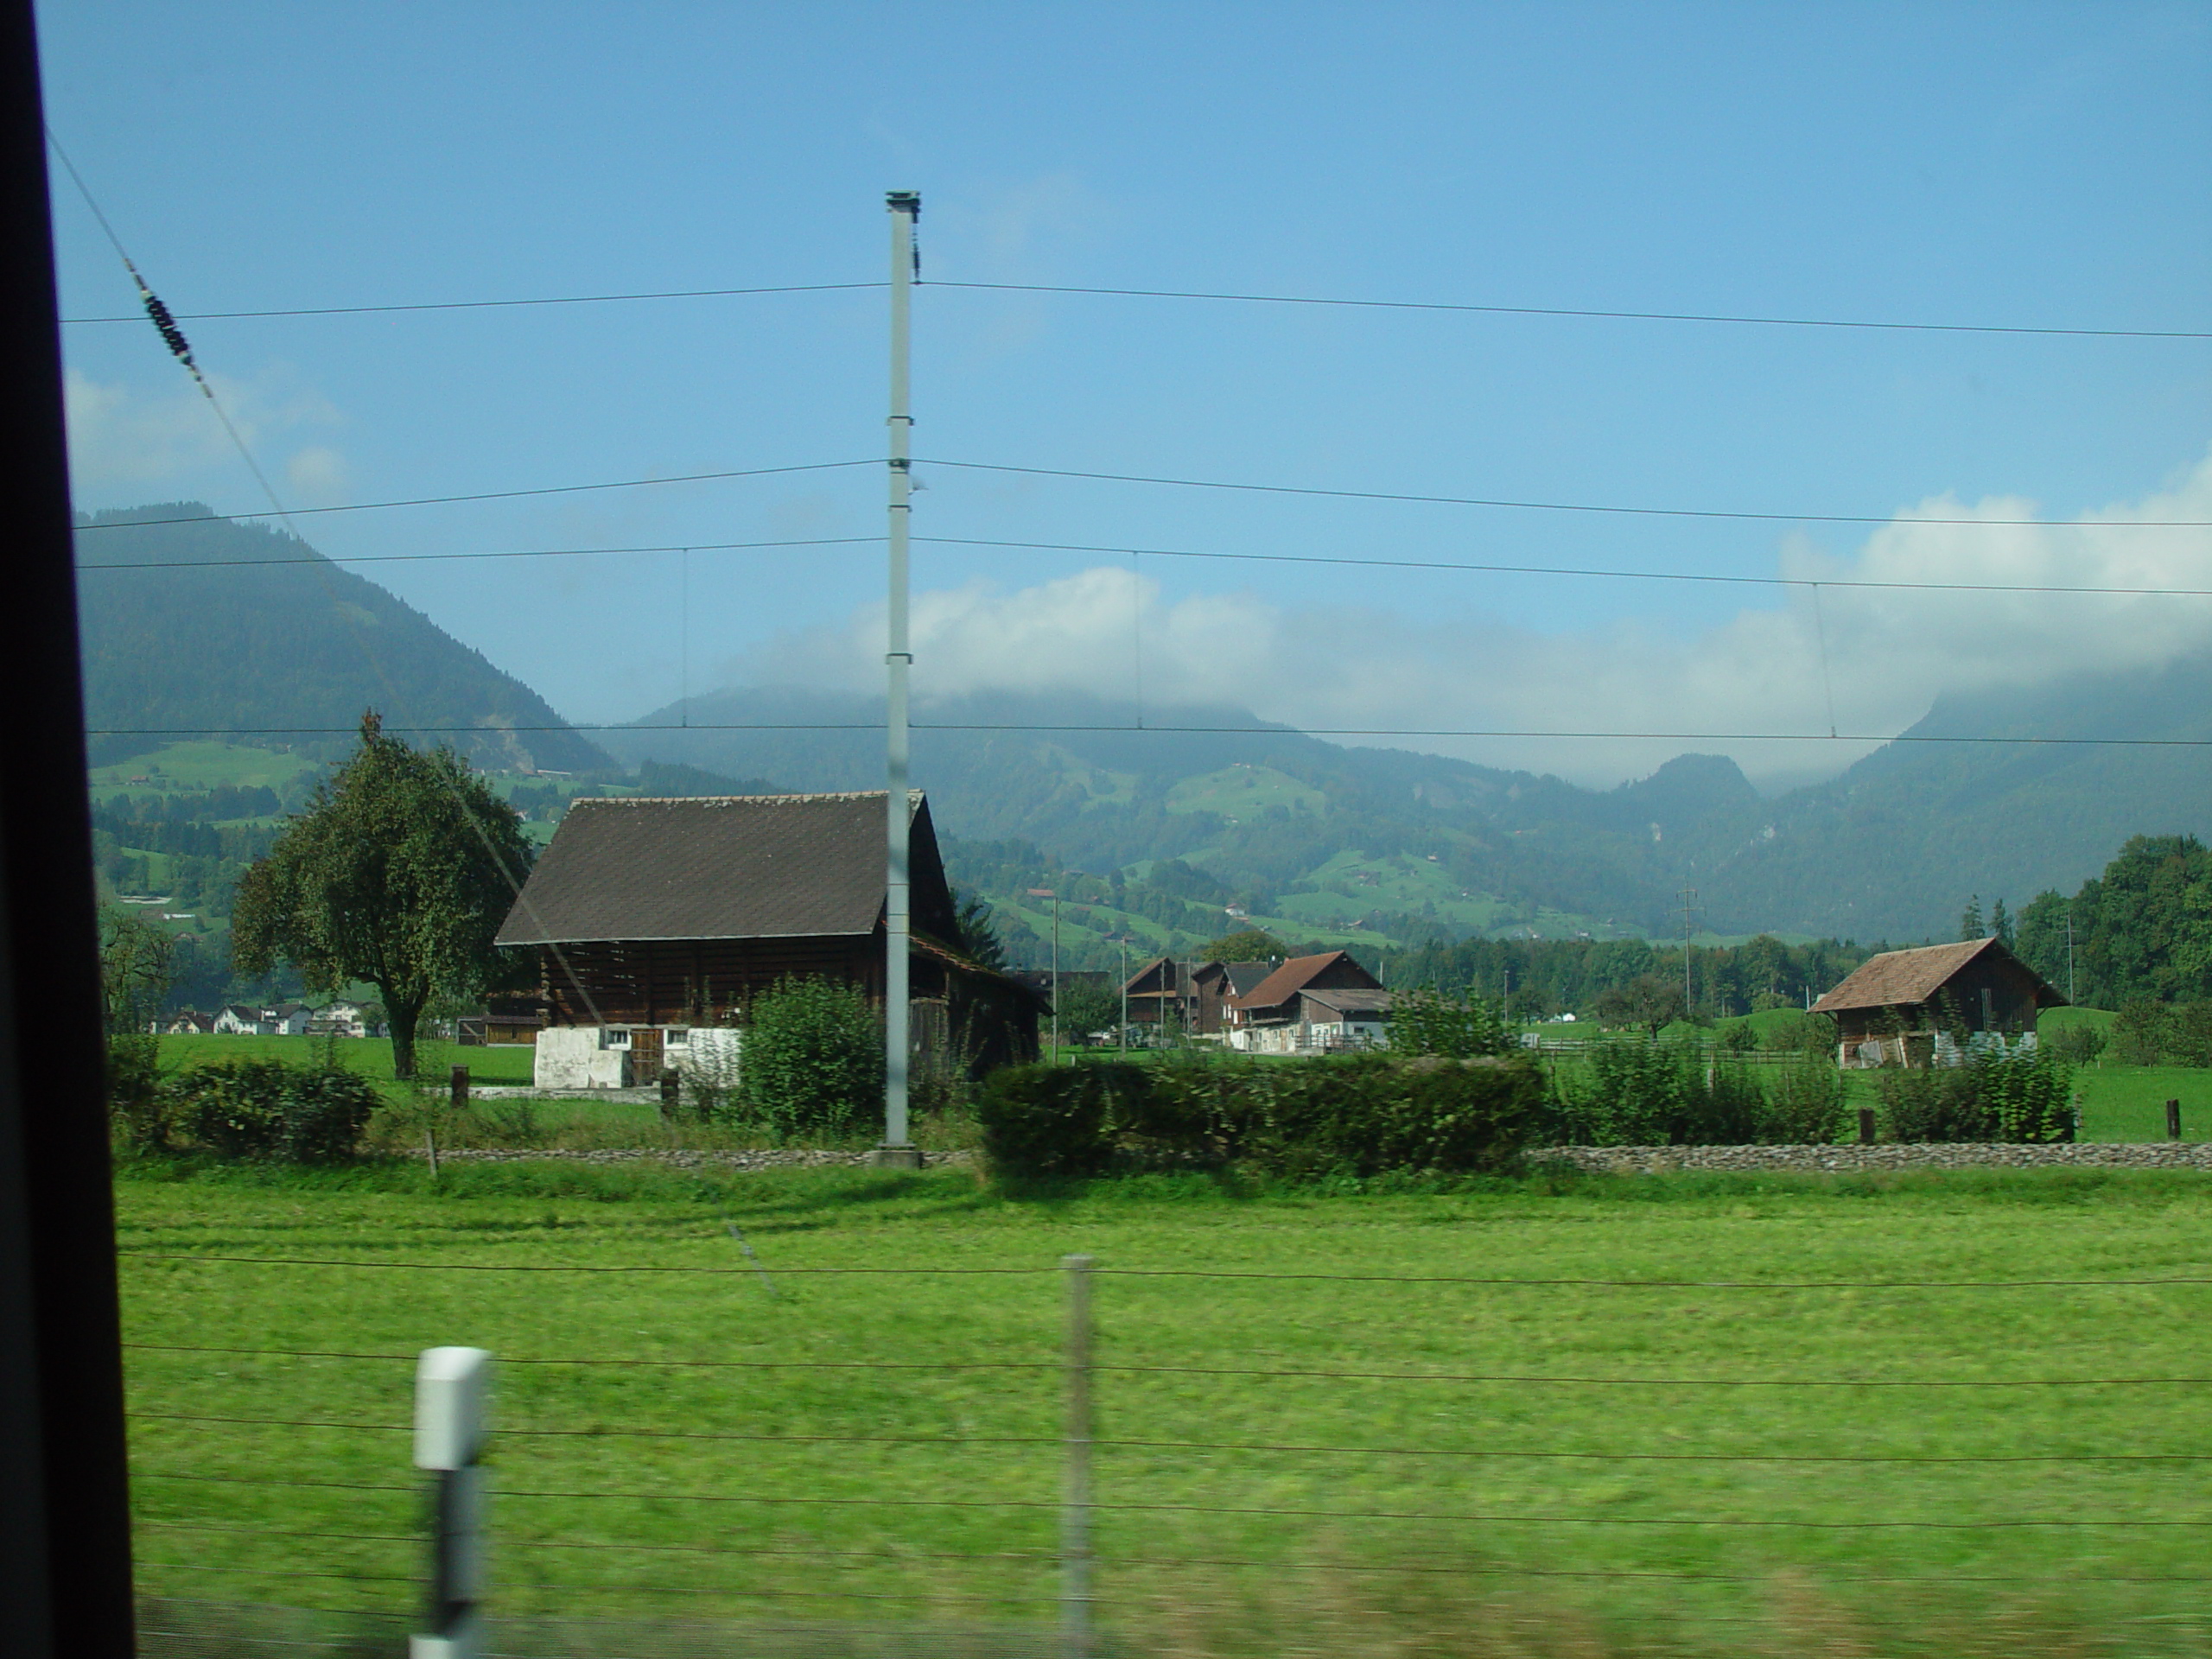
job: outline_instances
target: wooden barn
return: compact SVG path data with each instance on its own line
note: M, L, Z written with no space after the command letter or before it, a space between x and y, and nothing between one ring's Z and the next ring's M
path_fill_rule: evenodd
M1227 1027L1229 1000L1259 985L1280 965L1280 962L1224 963L1202 958L1195 960L1160 957L1147 963L1128 978L1126 987L1130 1022L1136 1026L1162 1026L1174 1021L1191 1034L1217 1035Z
M1837 1022L1839 1063L1848 1067L1884 1066L1923 1067L1945 1063L1957 1053L1956 1032L2011 1038L2032 1034L2041 1009L2065 1005L2065 999L1994 938L1884 953L1872 958L1813 1005L1813 1012L1830 1014Z
M536 952L545 1027L537 1036L537 1083L545 1087L625 1086L735 1052L728 1033L744 1024L752 998L786 976L821 976L859 986L880 1006L885 965L885 795L874 793L671 798L585 798L572 804L497 937L501 947ZM962 952L955 908L924 796L913 791L911 825L912 1027L918 1059L984 1067L1035 1057L1041 998Z

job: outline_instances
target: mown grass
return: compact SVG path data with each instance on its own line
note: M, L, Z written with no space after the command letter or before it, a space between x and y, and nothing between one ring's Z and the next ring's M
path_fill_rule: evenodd
M420 1562L421 1498L404 1434L414 1351L470 1342L500 1354L495 1605L507 1611L954 1623L1048 1618L1058 1515L1063 1255L1097 1257L1100 1617L1128 1651L1187 1654L2196 1654L2206 1650L2204 1465L2188 1461L1758 1462L1754 1457L1997 1459L2202 1451L2195 1396L2212 1376L2212 1289L2194 1282L1950 1289L1911 1281L2212 1279L2212 1179L2184 1172L2000 1172L1843 1179L1731 1176L1414 1180L1276 1189L1166 1175L1008 1194L961 1172L784 1171L728 1179L657 1166L448 1166L435 1186L419 1164L308 1172L138 1165L118 1180L143 1585L151 1593L404 1611ZM639 1266L714 1270L639 1274L251 1265L223 1255L522 1268ZM1643 1286L1437 1282L1450 1278L1644 1281Z

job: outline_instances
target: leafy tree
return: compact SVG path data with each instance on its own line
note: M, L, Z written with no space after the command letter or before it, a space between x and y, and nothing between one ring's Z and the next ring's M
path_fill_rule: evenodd
M105 909L100 917L99 947L103 999L106 1028L111 1036L142 1034L163 1002L175 975L175 938L160 926L118 906Z
M359 748L241 878L233 917L233 961L244 974L264 973L279 958L294 963L310 990L331 994L358 980L377 987L391 1030L396 1077L412 1078L417 1025L432 999L471 997L512 969L493 946L494 938L533 856L514 812L448 747L423 752L382 734L374 712L364 716Z
M1285 946L1271 936L1258 929L1243 929L1229 934L1212 944L1207 950L1208 959L1225 963L1263 962L1286 955Z
M1114 1029L1119 1021L1122 1004L1119 988L1086 979L1064 983L1058 995L1058 1025L1063 1040L1086 1036L1096 1031Z
M1601 1021L1608 1025L1643 1027L1656 1037L1666 1026L1687 1016L1688 1007L1681 987L1669 975L1644 974L1622 985L1611 988L1599 996L1594 1007Z
M738 1096L749 1113L783 1136L808 1134L837 1135L851 1129L881 1101L884 1086L883 1034L875 1012L860 987L817 977L785 977L753 1001L741 1052Z

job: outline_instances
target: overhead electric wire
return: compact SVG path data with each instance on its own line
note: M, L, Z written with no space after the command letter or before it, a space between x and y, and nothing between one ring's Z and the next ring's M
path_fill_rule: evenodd
M2128 597L2212 597L2212 588L1917 581L1736 575L1388 557L1228 551L972 537L914 536L918 544L1160 557L1208 561L1527 575L1541 577L1667 582L1788 588ZM874 535L721 543L679 543L594 547L464 550L400 554L327 555L317 552L245 559L185 559L137 562L79 562L79 572L250 569L276 567L576 557L881 544L885 537Z
M2212 588L2177 588L2020 583L1918 582L1845 578L1753 575L1377 557L1226 551L945 537L914 536L914 543L1150 556L1229 562L1296 564L1617 580L1656 581L1795 588L2137 597L2212 597ZM2067 521L2048 521L2068 528Z
M552 558L757 550L882 543L885 538L880 536L820 537L715 543L697 543L608 547L473 550L411 554L334 555L314 553L264 558L208 560L198 559L75 563L76 571L136 571L187 569L209 571L287 566L352 565L391 563L426 563L527 558Z
M1109 297L1148 298L1278 306L1839 330L2131 340L2207 340L2212 331L1942 322L1399 300L1231 291L935 280L923 285L943 289ZM183 321L220 321L379 315L665 301L876 289L888 286L879 281L606 293L345 306L278 308L178 314ZM133 315L63 318L66 326L86 326L139 321Z
M1971 744L2027 747L2212 747L2212 739L1919 734L1840 734L1836 732L1584 731L1513 728L1262 727L1116 723L933 722L913 721L915 731L1167 734L1230 734L1251 737L1370 737L1695 742L1802 742ZM498 730L511 733L798 732L881 731L880 721L582 723L556 725L502 725ZM346 736L354 734L356 727L289 727L86 728L87 735L183 738ZM385 730L416 735L481 735L486 728L385 723Z
M1935 517L1666 507L1438 495L1421 493L1306 486L1113 473L917 456L913 464L1014 474L1255 493L1536 512L1778 523L1810 523L1874 525L2060 529L2212 529L2212 520L2127 520L2089 524L2068 520Z
M187 524L203 524L217 518L247 519L359 512L499 500L796 474L882 465L879 458L864 459L620 480L597 482L306 507L276 508L269 512L249 512L164 518L136 518L74 526L78 533Z
M384 303L355 306L289 308L176 314L183 321L273 319L541 307L874 289L887 286L880 281L677 290L646 291L446 302ZM139 321L134 315L62 318L67 327Z

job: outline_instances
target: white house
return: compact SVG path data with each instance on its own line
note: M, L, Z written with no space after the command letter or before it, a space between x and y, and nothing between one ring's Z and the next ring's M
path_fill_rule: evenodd
M346 999L338 999L313 1012L306 1026L308 1033L358 1039L382 1034L382 1027L369 1018L370 1006Z

